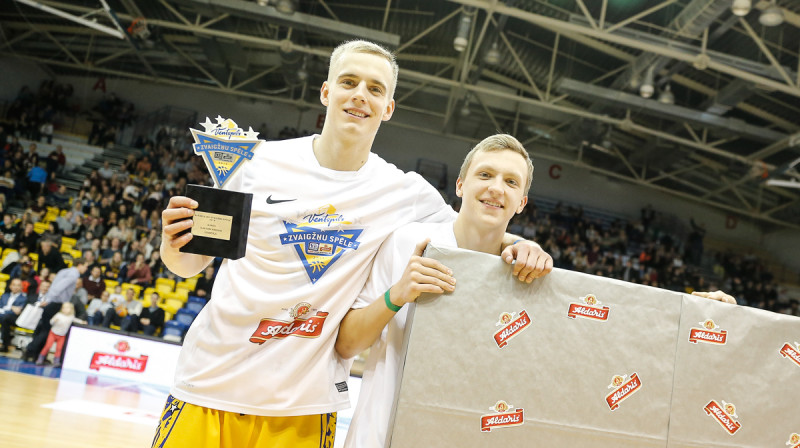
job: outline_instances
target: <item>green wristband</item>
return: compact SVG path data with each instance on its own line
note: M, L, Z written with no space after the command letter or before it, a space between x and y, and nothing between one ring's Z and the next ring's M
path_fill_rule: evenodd
M392 303L390 299L390 289L389 289L385 292L384 297L385 303L388 309L389 309L394 312L399 312L402 308L402 306L398 306Z

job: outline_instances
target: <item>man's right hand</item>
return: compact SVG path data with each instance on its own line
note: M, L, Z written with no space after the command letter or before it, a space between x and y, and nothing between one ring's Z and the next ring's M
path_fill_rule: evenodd
M452 292L455 288L456 281L451 270L435 259L423 257L422 255L430 239L427 239L417 245L400 280L390 288L390 299L392 303L398 306L415 301L421 293L437 293Z
M170 198L168 206L162 213L162 231L164 242L171 248L178 249L187 244L192 238L191 231L177 237L177 235L191 228L194 220L185 218L191 218L194 214L194 209L198 206L197 202L190 198L182 196L175 196Z

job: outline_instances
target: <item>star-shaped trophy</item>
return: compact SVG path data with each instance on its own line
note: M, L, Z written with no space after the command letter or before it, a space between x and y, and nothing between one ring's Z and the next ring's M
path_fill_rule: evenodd
M215 124L207 117L201 125L205 131L190 129L195 142L192 146L196 155L202 156L216 188L190 184L186 189L186 196L198 202L193 218L193 225L190 231L194 237L179 250L183 252L233 259L237 259L245 256L253 194L241 192L225 188L241 167L253 158L254 150L263 140L257 139L258 134L250 126L247 132L238 127L234 121L217 116Z

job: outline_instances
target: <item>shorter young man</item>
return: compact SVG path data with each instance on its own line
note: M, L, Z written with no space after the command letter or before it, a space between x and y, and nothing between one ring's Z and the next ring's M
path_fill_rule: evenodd
M449 269L437 261L420 256L429 241L442 246L453 246L497 255L501 253L503 237L510 219L525 207L533 173L533 165L524 147L511 135L497 134L484 139L466 156L456 183L456 194L462 198L462 205L455 223L412 223L398 229L382 245L377 255L368 281L355 304L342 321L335 348L342 357L349 358L372 346L364 372L360 396L345 443L346 447L384 447L395 390L398 366L402 359L401 349L407 313L403 305L414 301L422 293L440 293L454 291L456 282ZM550 272L553 263L550 258L544 273ZM513 274L509 265L509 276Z

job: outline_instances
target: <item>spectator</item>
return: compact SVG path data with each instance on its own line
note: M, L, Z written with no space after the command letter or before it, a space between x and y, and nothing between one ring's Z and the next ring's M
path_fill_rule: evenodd
M81 283L80 277L84 274L87 268L87 262L81 258L78 258L73 261L73 267L63 269L57 273L42 302L40 304L43 308L43 313L42 318L34 331L32 341L29 343L23 356L24 360L34 360L44 345L50 330L50 320L58 311L63 303L70 302L74 293Z
M32 197L40 195L44 192L44 186L47 181L48 177L47 171L39 164L35 164L30 170L27 175L28 183L28 190Z
M149 307L142 310L139 321L142 330L145 335L151 336L162 331L165 318L165 311L158 306L160 297L156 291L151 294L151 302Z
M194 293L195 296L203 298L210 298L215 278L215 272L214 265L212 264L205 268L204 275L197 281Z
M110 295L108 291L104 290L99 297L94 298L91 300L87 309L88 321L89 325L101 325L103 322L105 314L112 308L113 304L110 299Z
M126 290L125 300L120 303L115 303L115 306L107 311L104 319L102 325L108 329L112 325L118 325L122 331L137 331L139 323L139 317L142 311L142 302L135 300L135 291L131 288Z
M103 167L98 170L98 174L103 178L109 180L107 179L111 179L114 174L114 170L111 168L110 163L109 161L105 161L103 165Z
M8 292L0 296L0 336L2 344L0 347L0 352L8 352L11 346L11 329L25 304L26 298L22 291L22 284L20 280L15 278L11 280Z
M51 328L46 342L36 361L36 365L40 366L44 364L45 358L53 344L56 343L56 348L53 366L57 368L61 366L62 352L67 333L75 318L75 310L74 305L70 302L66 302L61 305L60 311L53 316L50 321Z
M125 265L122 259L122 252L115 252L112 257L106 265L106 268L104 274L106 279L116 280L121 282L124 281L125 270L124 272Z
M128 267L126 281L128 283L144 286L149 285L152 281L151 271L149 265L144 262L144 255L140 253L136 256L134 264Z
M53 135L54 129L53 123L51 121L47 121L42 124L39 130L41 138L46 139L48 144L52 144Z
M47 238L42 238L40 244L40 250L38 254L38 260L40 269L43 267L47 267L53 272L58 272L65 268L66 265L60 252L53 242Z
M101 267L95 265L91 270L89 275L83 282L83 286L86 291L89 300L99 298L106 289L106 285L102 275Z

